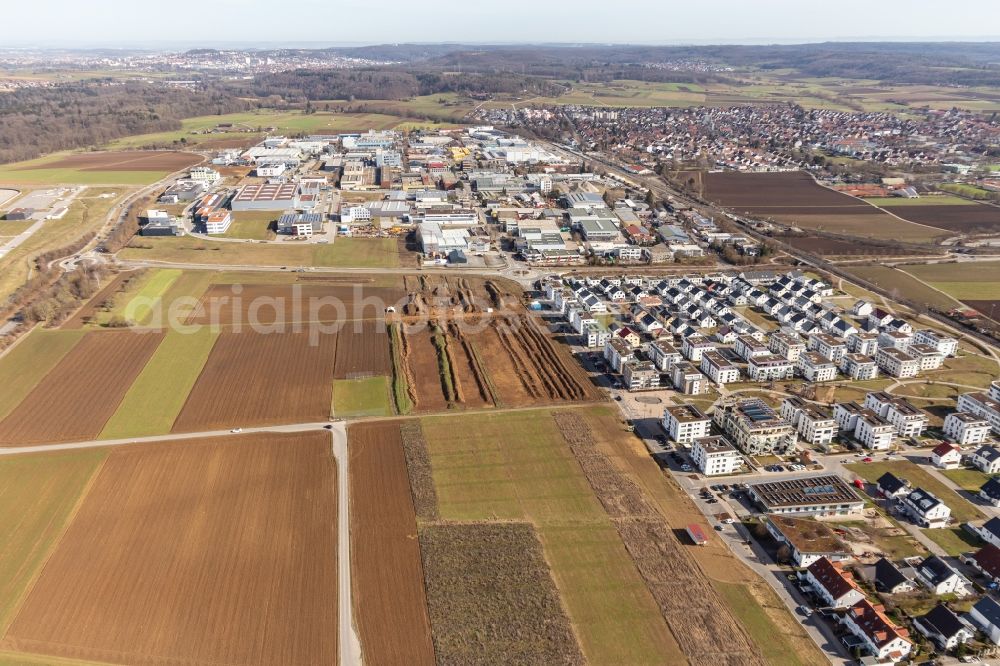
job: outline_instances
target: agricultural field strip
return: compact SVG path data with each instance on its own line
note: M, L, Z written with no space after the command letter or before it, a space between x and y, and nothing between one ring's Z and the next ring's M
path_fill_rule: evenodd
M311 433L240 437L189 444L128 447L112 452L93 489L17 615L7 637L13 649L116 661L126 654L128 663L160 663L163 657L174 657L189 663L246 663L270 656L299 654L297 661L310 654L327 664L335 660L336 636L330 636L337 619L336 607L331 609L321 593L339 578L335 559L326 560L322 553L337 551L329 525L331 503L316 501L329 490L328 500L333 501L337 491L319 477L335 473L328 436L321 429ZM174 586L203 589L203 581L186 540L174 544L172 530L161 530L150 524L149 511L188 534L192 543L203 544L214 556L204 560L211 571L244 570L244 577L210 577L212 586L219 586L217 604L192 606L209 615L198 620L175 603L150 608L140 595L119 595L117 589L161 590L168 596L180 594ZM202 497L185 489L225 479L230 490L206 499L170 504L167 511L145 499L151 488L159 488L163 494L151 493L166 502L172 495ZM264 555L263 585L247 569L258 568L257 559L244 557L239 541L256 543L263 530L277 530L280 537ZM303 529L292 526L277 529L275 519L302 501L309 505ZM238 480L247 472L254 478L282 477L265 490L273 502L254 503L257 484ZM263 601L263 611L232 616L226 609L245 608L238 600L249 595ZM227 627L245 640L220 640L216 633L219 622L208 618L225 614ZM307 585L302 562L291 563L311 553L315 576ZM291 491L290 474L313 491L304 495ZM290 613L324 623L280 621ZM197 535L229 533L230 538L202 541ZM246 518L245 524L225 518L225 511L235 511ZM115 518L119 505L100 500L117 496L122 499L120 520ZM301 540L314 538L319 550L301 548ZM101 552L110 538L121 543L122 548ZM182 465L190 474L169 474L170 465ZM147 539L130 538L132 528L147 532ZM278 588L266 582L272 574L285 583ZM143 552L153 560L143 565L134 560ZM271 570L265 561L288 562ZM104 605L97 599L109 591L113 593ZM281 554L290 549L296 554L291 559ZM104 618L80 623L79 617ZM82 565L90 573L75 576Z
M763 658L754 642L733 615L693 558L677 540L664 518L633 481L619 471L611 459L598 449L593 431L579 413L561 411L552 417L598 499L608 513L675 637L692 664L764 664Z

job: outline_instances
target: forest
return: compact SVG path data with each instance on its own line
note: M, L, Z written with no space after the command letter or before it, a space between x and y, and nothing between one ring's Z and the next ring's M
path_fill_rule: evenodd
M210 88L195 90L134 82L116 83L100 80L91 80L44 88L26 88L0 95L0 164L30 159L55 151L98 146L118 138L130 135L180 129L182 119L193 116L235 112L249 109L249 103L237 99L227 92Z

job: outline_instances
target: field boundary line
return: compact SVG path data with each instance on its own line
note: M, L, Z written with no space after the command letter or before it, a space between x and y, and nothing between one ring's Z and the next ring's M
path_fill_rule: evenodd
M72 508L67 514L62 527L22 591L12 609L8 617L2 618L2 632L3 640L6 641L8 632L19 614L25 602L33 590L42 572L53 555L57 550L70 527L75 520L86 499L89 495L105 465L110 452L109 451L95 468L74 504Z

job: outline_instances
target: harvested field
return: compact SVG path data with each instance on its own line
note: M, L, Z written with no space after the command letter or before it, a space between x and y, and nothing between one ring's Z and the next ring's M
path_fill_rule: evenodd
M496 412L486 411L460 416L422 417L421 427L430 456L439 514L444 521L530 521L537 529L552 574L586 658L593 664L683 663L685 659L608 516L599 503L547 411Z
M618 470L610 458L599 450L594 434L582 416L571 412L558 412L552 416L568 446L579 463L595 494L613 521L624 544L640 572L674 636L691 664L763 664L764 660L744 629L732 614L688 551L680 542L663 517L634 482Z
M135 664L334 664L337 660L336 470L328 432L251 435L119 448L110 454L73 522L44 566L0 648L94 661Z
M389 374L391 370L391 362L387 329L383 321L368 320L354 322L344 327L338 334L338 341L334 379L355 379Z
M274 284L213 284L202 296L199 309L188 318L188 323L217 323L222 326L233 326L255 322L264 326L307 322L338 323L366 319L383 319L386 306L401 303L403 293L397 289L359 285L324 284L309 283L288 285Z
M479 408L493 406L491 382L478 360L478 355L462 332L462 326L451 321L441 332L445 340L456 400L470 407Z
M412 504L399 422L377 422L351 425L348 431L350 459L352 590L364 661L371 664L431 665L435 662L431 636L431 629L423 583L424 579L414 509Z
M792 209L788 212L807 212L818 207L829 208L844 208L861 207L871 210L870 206L851 196L822 187L816 183L809 174L799 171L793 172L767 173L715 172L701 174L706 198L715 200L730 208L739 209L771 208L778 207Z
M973 234L984 233L994 233L1000 230L1000 207L970 202L970 205L939 205L897 206L892 207L891 212L909 221L939 228L948 231Z
M0 424L0 445L8 446L52 442L95 439L116 410L131 385L155 351L164 336L160 333L145 332L141 334L127 331L87 333L62 359L59 363Z
M436 521L439 517L437 502L437 495L433 480L430 457L427 447L427 442L422 430L419 420L407 420L400 424L400 431L413 504L416 516L419 520Z
M438 354L430 330L424 328L416 333L403 335L401 353L407 378L407 382L412 391L414 406L419 411L439 411L447 409L449 403L441 376Z
M225 331L219 337L204 367L173 427L172 432L186 432L287 423L324 421L329 418L337 340L336 335L319 335L317 344L311 344L310 333L265 334Z
M552 579L534 528L529 523L504 523L500 524L458 524L425 526L420 531L420 548L426 574L428 600L438 665L508 664L581 664L585 662Z
M23 170L40 169L73 169L83 171L157 171L172 172L184 169L202 162L203 158L197 154L169 151L114 151L110 152L91 152L68 155L55 161L48 161L40 165L33 164Z

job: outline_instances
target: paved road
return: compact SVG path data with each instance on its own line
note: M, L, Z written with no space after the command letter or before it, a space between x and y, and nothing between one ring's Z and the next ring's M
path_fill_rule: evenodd
M355 629L353 617L350 540L350 503L347 435L345 422L316 422L243 429L241 433L284 433L322 430L328 426L331 437L331 449L337 464L338 530L338 627L339 663L343 666L358 666L362 664L361 646ZM0 448L0 456L104 447L136 445L231 435L231 430L222 430L126 439L96 440L35 446Z
M38 220L23 232L15 236L4 244L0 246L0 258L2 258L27 241L49 221L47 217ZM68 207L84 188L78 187L72 191L66 200L59 203ZM1 232L3 227L0 227Z

